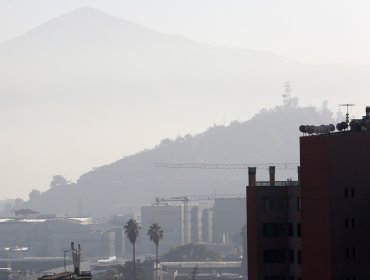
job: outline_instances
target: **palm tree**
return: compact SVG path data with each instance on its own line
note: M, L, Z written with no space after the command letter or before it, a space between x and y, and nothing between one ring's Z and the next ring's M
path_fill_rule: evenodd
M136 280L136 268L135 249L135 243L140 230L140 227L136 220L133 218L131 218L124 226L124 232L125 234L129 240L133 247L133 274L134 278L132 279Z
M156 264L155 279L157 279L158 267L158 262L159 264L158 257L158 250L159 242L162 238L163 240L164 233L160 226L156 223L153 223L149 228L147 232L148 235L150 240L153 241L156 247Z

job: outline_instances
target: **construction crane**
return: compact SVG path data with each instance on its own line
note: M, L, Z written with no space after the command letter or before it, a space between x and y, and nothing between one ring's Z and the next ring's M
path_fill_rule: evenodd
M186 195L177 197L163 198L156 198L156 200L155 204L157 205L161 205L161 203L166 202L179 202L183 203L184 211L183 210L184 228L184 244L188 244L190 242L189 237L189 231L188 233L189 228L188 221L189 223L188 217L189 219L188 210L189 202L192 201L202 201L213 200L219 198L245 198L245 195L241 194L213 194L209 195Z
M299 164L297 163L281 163L259 164L236 164L214 163L155 163L153 167L160 168L173 168L196 169L230 169L228 170L237 169L247 169L250 167L265 168L267 169L271 166L275 166L276 169L296 169ZM161 202L182 202L184 209L184 241L186 245L189 242L188 229L188 206L190 201L209 200L213 200L217 198L244 197L240 194L215 194L213 195L193 195L176 197L166 198L156 198L156 205L160 205Z
M299 164L297 163L280 163L258 164L254 163L248 164L236 164L214 163L156 163L155 162L154 167L159 168L176 168L199 169L247 169L250 167L264 168L268 169L269 166L275 166L277 170L278 169L296 169Z

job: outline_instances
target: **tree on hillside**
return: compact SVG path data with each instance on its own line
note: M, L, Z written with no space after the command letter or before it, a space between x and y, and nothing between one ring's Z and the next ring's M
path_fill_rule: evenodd
M158 277L158 250L159 242L162 238L163 240L164 233L160 226L157 223L153 223L149 228L147 233L149 237L150 240L153 241L156 247L156 262L155 275L155 279L159 278Z
M63 186L68 184L68 182L63 176L59 175L54 175L51 182L50 183L50 187L52 188L58 186Z
M132 218L124 225L124 231L126 235L133 247L133 280L136 280L136 267L135 248L135 243L138 236L139 235L140 227L136 220Z
M29 199L31 200L35 199L41 195L41 192L39 190L35 189L33 189L29 194Z

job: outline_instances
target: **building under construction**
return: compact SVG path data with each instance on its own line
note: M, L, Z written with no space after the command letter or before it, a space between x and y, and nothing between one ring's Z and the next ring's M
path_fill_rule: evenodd
M232 242L235 235L239 236L241 227L245 224L245 197L241 195L222 194L224 195L202 195L184 196L169 198L158 198L153 206L141 206L141 214L142 228L146 230L152 223L158 223L165 232L165 238L161 240L160 253L166 253L170 248L191 243L198 243L200 242L209 243L213 242L226 244ZM152 243L146 238L141 238L142 253L153 252L154 248Z

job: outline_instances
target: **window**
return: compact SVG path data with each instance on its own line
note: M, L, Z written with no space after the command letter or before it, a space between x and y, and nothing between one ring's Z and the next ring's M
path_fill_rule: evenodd
M264 223L264 229L263 227L265 237L274 237L285 236L285 231L286 233L285 226L285 225L281 223Z
M264 210L283 210L284 208L284 199L282 198L265 198L264 201Z
M301 224L299 223L297 223L297 237L301 237Z
M355 258L356 256L356 248L352 248L352 257Z
M351 197L353 198L355 195L355 189L353 188L351 188Z
M294 230L293 223L289 223L289 236L292 237L294 236Z
M289 260L292 265L294 262L294 250L289 250Z
M297 197L297 210L300 211L301 211L301 197Z
M355 219L356 218L352 218L351 221L352 227L355 227L356 226Z
M264 250L264 262L267 263L284 263L285 261L285 251L283 250Z
M299 250L297 252L297 262L298 264L302 264L302 252L303 251Z

